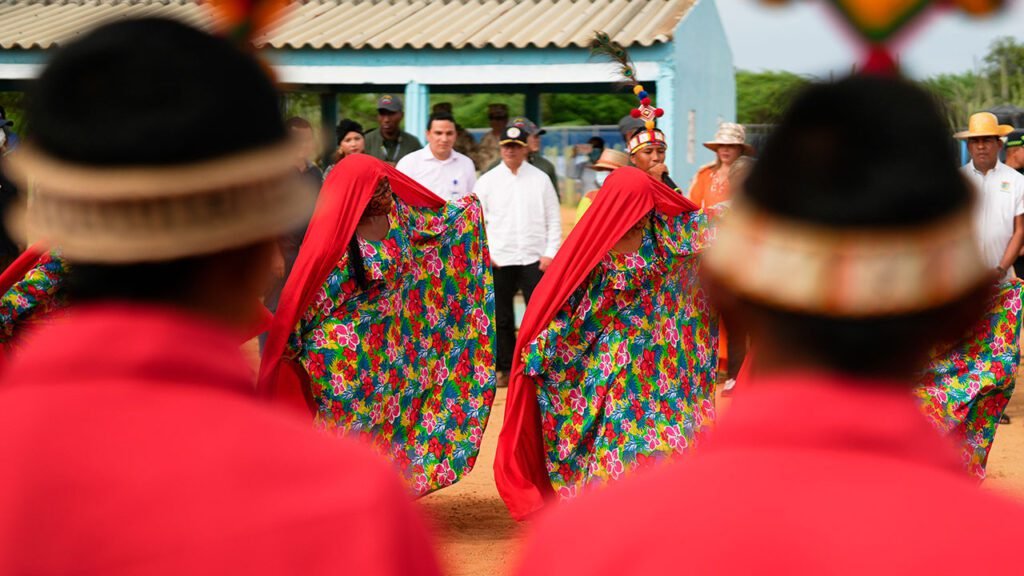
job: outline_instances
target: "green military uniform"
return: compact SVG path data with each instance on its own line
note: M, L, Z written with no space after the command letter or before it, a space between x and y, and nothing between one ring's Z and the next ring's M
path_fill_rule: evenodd
M401 130L397 140L389 141L384 139L379 129L375 129L365 135L365 153L369 155L394 165L402 158L408 154L421 149L422 145L416 137Z

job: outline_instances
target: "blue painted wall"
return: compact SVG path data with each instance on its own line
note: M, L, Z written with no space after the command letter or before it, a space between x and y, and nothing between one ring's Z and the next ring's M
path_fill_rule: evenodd
M714 0L698 0L696 5L678 27L674 38L673 55L675 74L674 91L671 110L666 110L666 114L672 113L674 133L671 144L676 144L672 160L671 171L676 182L685 187L700 166L714 160L714 153L703 147L700 143L712 139L720 121L734 122L736 118L736 93L733 57ZM695 162L687 163L687 141L689 134L688 116L691 109L696 111L696 127Z

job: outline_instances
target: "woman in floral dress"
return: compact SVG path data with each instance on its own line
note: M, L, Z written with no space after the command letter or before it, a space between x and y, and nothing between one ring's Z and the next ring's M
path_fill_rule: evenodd
M493 289L479 203L473 196L448 204L386 164L364 155L353 155L341 161L326 182L293 272L286 284L264 356L260 384L263 391L286 401L302 395L314 413L314 425L329 432L362 435L397 464L418 496L452 484L473 468L495 393L493 362Z
M670 188L634 168L623 168L611 174L597 200L571 234L537 290L543 297L529 307L523 321L495 469L498 488L515 518L526 518L550 499L572 499L589 486L620 479L632 469L687 449L714 420L714 386L717 362L717 323L696 280L698 257L710 238L708 215Z
M1016 374L1020 360L1021 312L1024 281L1013 279L999 285L988 312L966 337L954 345L936 349L933 353L929 367L920 378L917 393L925 412L939 429L953 436L962 446L962 462L968 472L980 480L985 479L987 460L1000 420L1014 390Z
M39 322L49 314L66 306L66 292L63 288L67 277L67 265L58 253L33 246L20 255L0 276L0 347L4 351L0 356L0 363L16 348L25 329Z

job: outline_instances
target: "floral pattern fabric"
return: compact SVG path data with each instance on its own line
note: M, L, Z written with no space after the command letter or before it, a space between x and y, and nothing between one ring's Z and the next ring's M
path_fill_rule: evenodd
M968 337L954 346L934 350L929 366L920 379L916 393L926 414L942 432L953 435L961 444L963 463L968 472L980 480L985 478L987 461L1001 417L1014 390L1016 372L1020 359L1021 311L1024 282L1014 279L1002 284L989 310Z
M715 419L714 393L717 365L717 321L696 278L699 253L712 237L706 212L693 212L669 219L654 211L638 252L621 254L612 251L599 263L550 324L523 352L524 372L539 379L538 395L548 471L553 487L562 501L576 497L589 487L620 479L631 470L693 446Z
M420 495L451 485L473 468L495 393L493 303L493 287L479 201L471 195L436 210L410 207L397 198L389 216L390 230L382 241L358 240L369 285L364 292L351 276L348 255L343 255L291 337L287 356L298 359L309 375L317 408L316 425L323 430L363 436L400 467L415 494Z
M49 313L66 306L66 298L62 288L67 272L66 263L58 254L52 252L42 255L36 265L26 273L25 277L14 285L0 297L0 343L9 349L17 344L22 329L33 324Z

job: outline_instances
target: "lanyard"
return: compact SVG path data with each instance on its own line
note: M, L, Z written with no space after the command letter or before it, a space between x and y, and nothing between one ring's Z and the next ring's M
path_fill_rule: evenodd
M402 137L401 131L396 141L395 151L394 152L393 157L389 157L386 146L384 143L387 140L383 138L383 133L381 133L382 141L382 154L385 159L385 161L393 164L397 162L397 158L400 152Z

